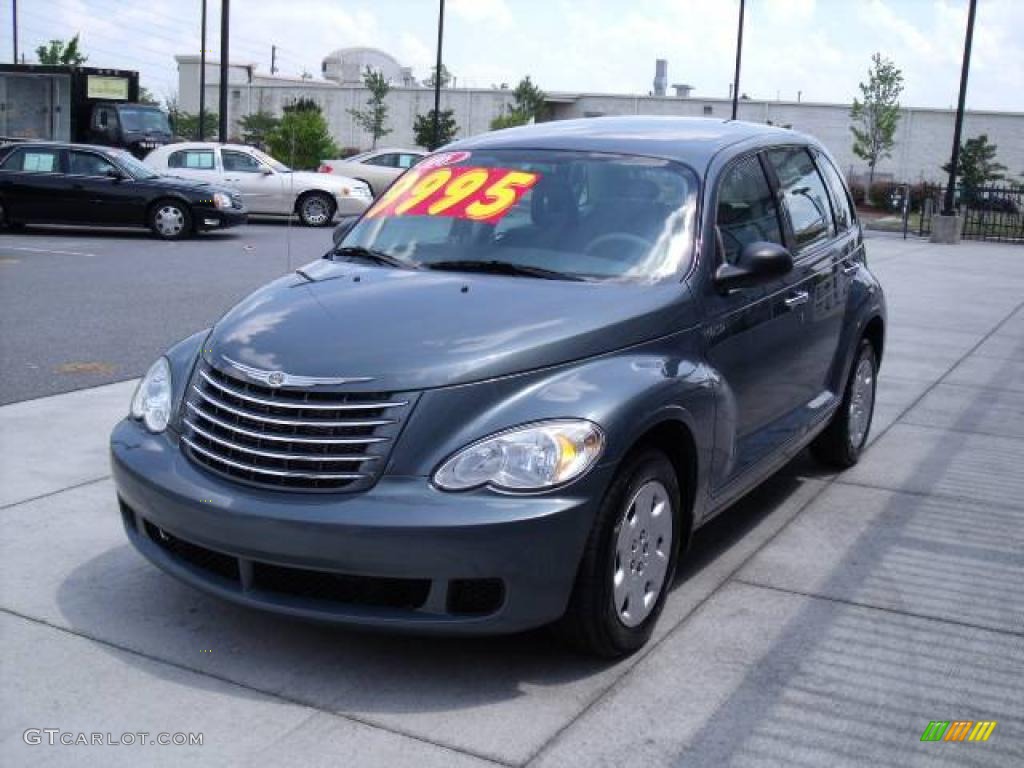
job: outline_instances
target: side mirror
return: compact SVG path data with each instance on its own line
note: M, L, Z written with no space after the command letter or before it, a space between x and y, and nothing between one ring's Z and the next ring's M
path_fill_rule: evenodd
M262 175L267 176L274 174L271 168L264 166L262 166L261 171Z
M715 272L715 283L720 291L727 291L754 286L769 282L786 274L793 269L793 258L787 248L776 243L760 241L747 244L741 252L736 264L722 264Z
M119 169L115 168L108 168L105 172L105 176L113 179L117 182L126 178L125 174Z

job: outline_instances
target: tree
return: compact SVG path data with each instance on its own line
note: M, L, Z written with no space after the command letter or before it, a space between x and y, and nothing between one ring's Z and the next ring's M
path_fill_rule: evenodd
M441 66L441 88L447 88L452 80L452 76L450 72L443 63ZM424 86L433 89L435 86L437 66L431 68L431 74L424 82Z
M266 145L269 134L278 127L280 120L270 113L261 109L258 112L246 115L239 120L242 137L245 143L261 147Z
M391 88L390 84L382 73L367 66L363 76L363 84L370 92L370 97L366 102L367 108L363 110L353 109L348 110L362 130L370 134L372 138L372 148L376 148L378 139L392 132L387 126L388 107L384 101Z
M331 136L319 105L309 99L301 99L284 108L284 114L276 126L266 134L266 143L270 154L296 169L316 169L323 159L336 156L339 151Z
M903 75L891 60L883 58L878 52L872 56L872 66L869 70L868 82L858 84L864 101L854 98L850 114L853 124L850 128L854 136L853 152L868 163L869 177L866 196L870 205L870 192L874 179L876 165L881 160L890 156L895 142L895 133L900 117L898 100L903 88Z
M160 100L148 89L140 85L139 93L138 103L154 106L160 106Z
M51 39L47 45L37 46L36 53L40 64L47 65L79 66L85 63L89 58L79 50L80 41L78 32L67 44L61 39Z
M491 121L490 126L492 130L527 124L532 120L537 121L544 117L547 111L546 96L542 90L532 82L531 77L528 75L519 82L513 93L513 105Z
M981 134L975 138L967 139L961 146L958 156L958 164L956 175L960 178L965 197L969 200L977 194L977 190L987 184L1005 179L1003 171L1008 170L1006 166L995 161L997 145L989 143L987 134ZM945 173L950 173L951 163L947 162L942 168Z
M188 113L175 108L169 110L169 120L175 135L187 139L194 140L199 138L199 120L198 115ZM203 136L208 138L217 134L219 122L217 113L205 112L203 122L204 129Z
M438 141L434 142L434 110L430 110L426 115L418 114L415 118L413 128L416 144L432 151L452 141L458 132L459 128L454 117L453 109L439 111L439 134Z

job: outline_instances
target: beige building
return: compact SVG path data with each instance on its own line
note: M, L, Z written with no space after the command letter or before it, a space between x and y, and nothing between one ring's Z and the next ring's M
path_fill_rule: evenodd
M412 127L415 116L433 108L433 90L418 83L410 71L384 52L369 48L350 48L333 52L323 60L323 79L293 79L259 73L252 64L232 64L229 69L229 124L236 135L238 118L261 109L280 115L284 106L300 98L309 98L320 104L335 140L340 147L369 148L371 140L354 122L349 110L363 108L369 95L357 78L367 65L384 72L394 85L387 98L390 133L380 141L385 145L414 146ZM940 168L948 159L953 137L954 110L904 107L892 156L878 164L876 178L904 181L940 181L945 177ZM730 117L731 100L699 97L687 86L678 86L674 96L549 92L548 102L552 119L632 114ZM853 154L848 105L784 101L741 100L738 118L790 127L818 138L830 149L849 176L866 174L866 164ZM1024 112L967 111L964 127L965 139L985 132L998 147L997 160L1007 166L1010 177L1024 176ZM441 107L453 110L462 137L488 131L490 122L513 102L510 90L448 87L442 90ZM178 56L180 107L190 113L198 112L199 57ZM208 61L206 103L213 112L217 109L219 68L216 62Z

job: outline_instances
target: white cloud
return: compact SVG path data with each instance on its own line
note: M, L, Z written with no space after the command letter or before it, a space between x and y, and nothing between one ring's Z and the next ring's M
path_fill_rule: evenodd
M451 0L450 8L455 15L472 22L486 24L493 24L500 27L507 27L513 23L513 14L504 0Z

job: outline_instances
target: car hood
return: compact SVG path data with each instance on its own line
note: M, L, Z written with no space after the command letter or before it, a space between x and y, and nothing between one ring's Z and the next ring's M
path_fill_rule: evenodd
M331 174L302 171L292 171L291 176L295 187L308 188L316 188L334 191L340 191L346 187L351 187L359 183L350 177Z
M203 352L207 360L221 368L234 362L264 370L277 370L299 376L373 379L349 387L366 391L415 390L477 381L590 357L691 326L696 316L686 285L674 282L657 284L587 283L505 276L392 269L322 260L269 284L234 307L215 326Z

